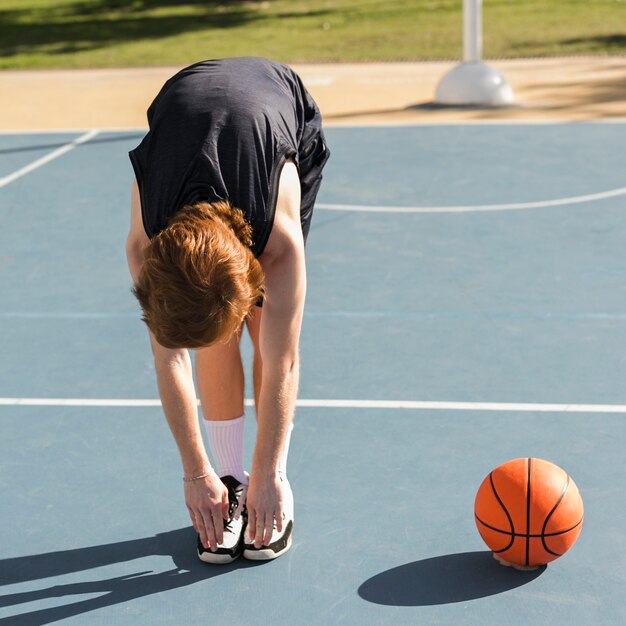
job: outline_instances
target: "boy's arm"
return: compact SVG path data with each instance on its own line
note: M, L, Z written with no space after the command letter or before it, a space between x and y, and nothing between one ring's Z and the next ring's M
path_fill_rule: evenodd
M285 181L287 192L280 194L272 234L262 261L265 274L265 296L259 339L262 364L261 388L259 397L257 442L255 448L247 503L249 516L248 526L250 536L256 547L269 544L275 519L278 531L282 531L283 498L277 468L294 412L299 380L299 343L306 289L306 278L303 236L299 218L300 192L295 165L287 164L281 178L281 186Z
M185 500L192 522L204 545L210 548L223 540L223 519L228 517L228 497L226 489L211 467L204 446L198 420L198 411L190 357L188 351L183 349L169 349L159 345L151 332L150 339L153 352L159 392L167 421L180 453L185 477L189 478L209 474L205 478L184 483ZM126 245L127 259L132 280L137 283L143 260L143 250L149 241L143 226L139 197L136 181L133 185L131 207L131 226Z

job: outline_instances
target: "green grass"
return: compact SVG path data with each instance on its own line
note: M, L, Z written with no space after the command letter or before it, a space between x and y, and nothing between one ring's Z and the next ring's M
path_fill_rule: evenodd
M462 0L235 0L178 2L174 0L0 0L0 68L149 66L186 64L194 60L224 56L261 55L288 62L440 59L460 58L461 52ZM626 52L626 0L484 0L484 53L486 57L507 57Z

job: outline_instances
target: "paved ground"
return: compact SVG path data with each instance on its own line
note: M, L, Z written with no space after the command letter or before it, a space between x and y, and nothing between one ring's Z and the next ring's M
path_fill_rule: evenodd
M515 92L518 107L499 110L434 110L430 107L438 80L455 64L447 62L301 65L295 66L323 110L327 122L339 124L368 123L444 122L493 119L514 120L568 120L617 118L626 116L626 56L510 60L492 62L509 81ZM87 70L7 71L0 73L0 130L87 128L133 128L145 126L145 109L162 84L178 67Z
M5 219L0 235L0 282L4 287L0 316L0 344L10 357L0 363L0 477L0 509L9 512L0 526L0 622L8 624L176 624L203 621L209 604L218 623L403 624L626 624L623 455L625 350L624 172L626 124L560 124L568 120L608 120L626 116L626 57L497 61L516 93L518 106L503 110L434 110L427 106L450 63L296 66L332 125L350 124L500 120L552 120L555 124L439 125L410 128L329 128L332 153L309 243L309 291L304 331L301 397L318 404L299 408L289 472L299 500L295 548L274 563L255 567L244 562L218 571L197 562L182 500L176 452L158 406L115 406L118 400L156 397L145 332L131 297L123 250L131 172L125 153L141 139L141 131L93 133L90 140L63 152L80 133L2 135L0 169ZM526 576L497 566L481 541L473 524L473 494L486 472L502 461L526 454L550 459L570 471L585 498L585 525L578 544L561 560ZM175 67L121 70L0 72L0 130L144 127L146 106ZM377 409L376 401L416 401L405 409ZM255 435L252 411L245 438L248 461ZM78 398L77 405L56 405L53 398ZM265 602L280 587L282 603ZM332 401L352 398L345 408L333 408Z
M445 124L408 127L330 127L326 135L332 150L307 244L307 300L301 344L302 376L288 471L297 499L293 550L271 563L210 567L194 557L194 540L183 500L179 458L159 405L148 339L133 297L124 252L132 171L126 153L141 140L142 131L103 131L78 145L70 143L86 133L0 133L0 429L0 625L5 626L178 626L182 625L363 626L527 626L623 626L626 622L626 460L623 443L626 438L626 187L626 122L557 124ZM585 524L576 546L556 562L528 574L500 567L475 531L473 501L480 482L495 465L523 455L544 458L564 467L578 485L585 503ZM245 461L249 468L256 431L253 408L247 407ZM251 344L244 337L244 364L250 382Z

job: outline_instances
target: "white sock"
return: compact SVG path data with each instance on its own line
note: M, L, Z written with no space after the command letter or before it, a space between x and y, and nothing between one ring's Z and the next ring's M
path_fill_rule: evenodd
M248 484L248 480L243 468L243 450L245 414L238 418L227 420L203 420L213 462L213 468L220 477L230 475L243 484Z
M288 430L283 450L279 460L278 470L279 474L282 474L286 479L287 466L287 462L289 450L290 441L293 428L293 423L291 423Z

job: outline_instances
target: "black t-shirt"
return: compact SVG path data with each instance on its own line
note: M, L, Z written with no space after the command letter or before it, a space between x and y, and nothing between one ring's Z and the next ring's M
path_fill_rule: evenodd
M144 227L150 239L167 225L169 219L183 206L202 201L228 200L234 206L242 210L253 229L253 253L258 256L262 253L272 228L278 191L278 179L285 160L291 158L298 166L301 188L301 220L305 241L309 229L315 198L321 182L322 169L329 156L321 126L321 114L296 73L284 65L263 58L243 57L200 62L184 69L167 81L148 110L149 131L140 144L130 154L140 193Z

